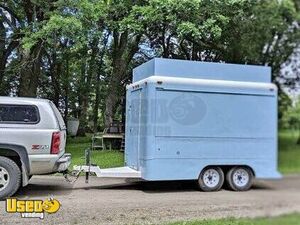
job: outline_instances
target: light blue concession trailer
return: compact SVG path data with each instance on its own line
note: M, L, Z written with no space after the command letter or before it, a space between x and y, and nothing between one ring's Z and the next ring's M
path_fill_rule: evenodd
M278 153L277 148L277 87L271 83L271 71L270 67L201 62L156 58L141 65L133 70L133 83L127 86L126 107L125 156L125 167L99 170L98 176L119 176L123 173L128 177L135 177L149 181L172 180L197 180L200 188L205 191L218 191L225 182L232 189L236 191L248 190L251 186L253 178L273 179L282 177L277 170Z

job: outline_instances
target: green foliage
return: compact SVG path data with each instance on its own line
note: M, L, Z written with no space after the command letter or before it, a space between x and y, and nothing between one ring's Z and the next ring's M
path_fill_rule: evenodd
M285 174L290 173L299 173L300 171L300 146L297 142L299 137L299 131L291 130L282 130L279 134L279 171Z
M265 65L271 66L273 71L273 82L279 84L288 79L280 73L282 65L290 60L300 43L300 31L299 27L300 17L298 0L271 0L267 1L255 0L151 0L123 1L111 0L58 0L54 1L28 0L26 5L19 1L9 0L0 4L1 15L0 24L0 66L0 85L2 94L19 94L49 98L60 108L66 118L71 115L80 119L83 130L92 129L88 122L92 120L98 122L95 127L114 118L120 118L120 106L125 84L130 82L132 65L136 66L154 56L192 60ZM279 99L284 102L280 106L280 118L282 118L288 101L284 96ZM298 82L296 78L288 83ZM27 91L29 85L34 87Z
M36 32L27 31L25 36L22 41L23 41L23 47L29 51L37 42L41 40L46 43L54 46L57 42L57 35L60 35L62 37L73 37L71 38L77 41L75 42L81 44L86 43L85 36L81 36L83 27L81 21L74 17L64 17L60 15L54 15L50 17L49 21L43 25L41 25L41 28Z
M283 91L279 91L278 102L279 100L279 110L278 108L279 113L278 117L280 121L281 124L280 127L284 128L288 128L282 124L288 121L284 121L282 120L286 119L285 115L288 110L292 105L292 101L290 97Z
M289 129L300 130L300 101L298 100L294 106L292 106L288 107L284 114L283 118L281 120L281 126L286 129Z

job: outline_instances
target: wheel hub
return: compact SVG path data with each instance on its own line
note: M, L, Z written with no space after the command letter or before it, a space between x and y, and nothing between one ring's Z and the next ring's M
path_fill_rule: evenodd
M218 172L214 169L208 169L203 175L203 180L206 186L211 187L209 188L213 188L215 187L219 184L220 180L220 176Z
M0 168L0 191L4 190L7 186L9 183L9 174L5 168L1 167Z
M249 181L249 174L243 169L239 169L235 171L233 175L233 182L234 182L236 186L241 187L243 187L247 185Z

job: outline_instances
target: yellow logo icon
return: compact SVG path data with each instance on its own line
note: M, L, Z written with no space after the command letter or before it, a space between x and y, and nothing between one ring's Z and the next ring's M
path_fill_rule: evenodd
M43 203L43 210L48 213L53 214L51 213L55 213L59 210L60 206L60 202L58 200L54 199L48 199L50 200L45 200Z
M45 212L51 214L56 213L60 208L60 203L57 199L50 198L44 201L40 200L18 200L14 198L10 198L6 200L6 211L9 213L21 213L22 218L39 218L43 219L44 218L44 214Z

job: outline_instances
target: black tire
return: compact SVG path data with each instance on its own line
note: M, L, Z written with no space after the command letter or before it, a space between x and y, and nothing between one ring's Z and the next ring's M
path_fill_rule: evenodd
M246 167L241 167L237 166L239 167L234 167L229 170L226 175L226 181L229 188L234 191L247 191L251 188L253 181L254 176L253 173L250 168ZM248 182L246 178L240 175L239 176L240 172L243 172L245 177L245 173L247 177L248 175ZM240 183L238 184L239 181L236 180L240 180ZM244 181L244 185L243 183Z
M200 174L198 180L198 185L201 190L205 192L209 192L218 191L221 189L224 183L224 175L223 170L219 167L208 167L204 169L203 169ZM219 177L219 181L213 186L208 186L207 183L209 180L214 178L214 176L212 173L212 177L207 177L207 174L209 174L209 170L214 171Z
M10 159L5 157L0 156L0 171L1 169L4 171L3 169L5 169L8 174L9 175L1 178L4 179L8 180L8 185L7 183L6 188L3 184L0 186L0 200L1 200L7 197L9 197L16 193L16 192L19 188L21 184L21 173L20 169L16 163ZM1 189L2 187L3 189L2 191ZM9 179L7 178L8 176L9 178Z

